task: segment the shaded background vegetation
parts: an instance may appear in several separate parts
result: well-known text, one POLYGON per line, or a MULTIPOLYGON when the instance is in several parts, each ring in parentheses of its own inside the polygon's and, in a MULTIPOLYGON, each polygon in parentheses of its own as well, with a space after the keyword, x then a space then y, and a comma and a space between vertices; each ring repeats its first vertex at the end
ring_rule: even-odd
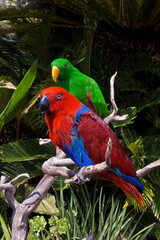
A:
MULTIPOLYGON (((48 136, 47 130, 43 117, 39 114, 38 95, 43 88, 54 85, 51 76, 50 62, 54 59, 60 57, 68 58, 78 69, 94 78, 99 84, 110 109, 109 79, 118 70, 115 84, 116 102, 119 108, 119 113, 129 113, 130 118, 127 122, 114 124, 114 129, 125 146, 128 153, 137 169, 141 168, 160 157, 160 106, 160 52, 159 48, 160 36, 160 0, 117 0, 113 1, 95 0, 33 1, 1 1, 0 16, 0 110, 0 124, 1 128, 0 149, 1 170, 6 172, 12 177, 25 171, 30 174, 30 179, 27 184, 24 179, 16 197, 20 197, 23 190, 27 194, 37 182, 42 175, 41 164, 55 153, 54 147, 50 144, 42 147, 38 144, 39 138, 48 136), (16 88, 23 78, 32 64, 37 59, 39 64, 34 67, 35 77, 33 84, 23 96, 15 94, 15 98, 19 97, 20 101, 14 105, 9 113, 3 112, 16 88)), ((159 239, 155 233, 159 231, 158 222, 160 211, 160 170, 156 169, 141 180, 146 188, 145 197, 146 202, 152 201, 151 205, 145 213, 146 225, 153 222, 157 222, 156 229, 149 239, 159 239)), ((102 182, 96 186, 98 192, 100 185, 104 185, 106 197, 116 192, 117 196, 124 202, 125 196, 111 184, 102 182)), ((128 204, 134 204, 134 208, 139 209, 136 204, 128 200, 128 204)), ((7 211, 3 211, 3 217, 7 219, 7 211)), ((54 187, 59 188, 58 180, 54 187)), ((65 191, 68 198, 69 190, 65 191)), ((23 84, 21 89, 23 93, 23 84)))

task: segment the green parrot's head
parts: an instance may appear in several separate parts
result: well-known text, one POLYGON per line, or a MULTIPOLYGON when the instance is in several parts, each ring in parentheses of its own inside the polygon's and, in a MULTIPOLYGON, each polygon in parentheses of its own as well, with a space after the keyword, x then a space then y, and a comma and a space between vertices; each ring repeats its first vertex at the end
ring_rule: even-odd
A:
POLYGON ((73 68, 72 64, 66 59, 60 58, 59 58, 55 60, 51 63, 52 73, 52 77, 55 83, 56 82, 57 84, 57 80, 61 81, 62 80, 69 79, 71 73, 73 68))

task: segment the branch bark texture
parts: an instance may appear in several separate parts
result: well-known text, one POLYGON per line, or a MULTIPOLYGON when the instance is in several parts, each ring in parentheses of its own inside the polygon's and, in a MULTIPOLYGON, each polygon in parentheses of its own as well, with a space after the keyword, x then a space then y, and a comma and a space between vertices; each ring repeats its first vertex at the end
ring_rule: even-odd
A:
POLYGON ((28 218, 31 212, 35 210, 40 202, 46 195, 48 191, 53 183, 56 177, 57 176, 53 176, 46 174, 43 177, 31 194, 21 203, 20 203, 16 200, 14 195, 16 190, 14 184, 17 179, 21 177, 29 177, 28 174, 21 174, 14 179, 8 183, 6 183, 8 177, 5 173, 1 176, 0 183, 0 188, 4 193, 9 206, 12 208, 12 240, 25 240, 27 236, 28 228, 28 218))

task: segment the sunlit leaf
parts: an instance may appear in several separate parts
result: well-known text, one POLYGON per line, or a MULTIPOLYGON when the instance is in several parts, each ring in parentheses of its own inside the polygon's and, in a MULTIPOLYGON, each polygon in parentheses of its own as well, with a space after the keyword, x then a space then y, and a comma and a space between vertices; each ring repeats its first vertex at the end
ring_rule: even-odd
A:
POLYGON ((34 212, 41 214, 46 214, 48 215, 57 213, 56 212, 56 201, 54 195, 48 193, 46 197, 42 200, 34 212))
POLYGON ((0 219, 1 227, 2 227, 5 238, 5 239, 10 240, 11 240, 11 231, 7 225, 6 224, 2 216, 3 215, 0 215, 0 219))
POLYGON ((2 129, 3 125, 15 118, 17 115, 18 114, 20 113, 21 107, 26 96, 34 81, 36 76, 37 66, 37 61, 35 61, 24 77, 22 81, 20 83, 17 88, 14 92, 11 98, 6 107, 0 115, 0 130, 2 129))
POLYGON ((121 115, 128 114, 128 119, 124 120, 126 121, 114 122, 112 123, 115 128, 118 127, 123 127, 129 125, 127 124, 132 124, 134 120, 136 117, 137 111, 136 107, 131 107, 124 109, 120 109, 118 113, 118 115, 123 116, 121 115))

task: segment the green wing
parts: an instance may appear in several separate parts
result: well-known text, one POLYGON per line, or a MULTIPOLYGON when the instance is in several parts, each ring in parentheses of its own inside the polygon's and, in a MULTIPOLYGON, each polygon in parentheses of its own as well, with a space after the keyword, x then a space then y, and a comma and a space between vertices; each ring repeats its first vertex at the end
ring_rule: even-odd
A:
POLYGON ((77 70, 70 79, 69 84, 69 92, 78 98, 82 103, 86 105, 93 110, 101 117, 103 118, 109 115, 109 113, 105 100, 101 91, 97 83, 91 78, 85 75, 77 70))
POLYGON ((105 100, 101 91, 97 83, 91 78, 82 73, 71 64, 67 59, 60 58, 55 60, 51 63, 53 80, 58 83, 58 87, 59 86, 66 89, 67 90, 76 97, 84 104, 96 112, 99 116, 103 118, 109 115, 109 113, 105 100), (55 68, 56 66, 56 71, 54 72, 55 68))

